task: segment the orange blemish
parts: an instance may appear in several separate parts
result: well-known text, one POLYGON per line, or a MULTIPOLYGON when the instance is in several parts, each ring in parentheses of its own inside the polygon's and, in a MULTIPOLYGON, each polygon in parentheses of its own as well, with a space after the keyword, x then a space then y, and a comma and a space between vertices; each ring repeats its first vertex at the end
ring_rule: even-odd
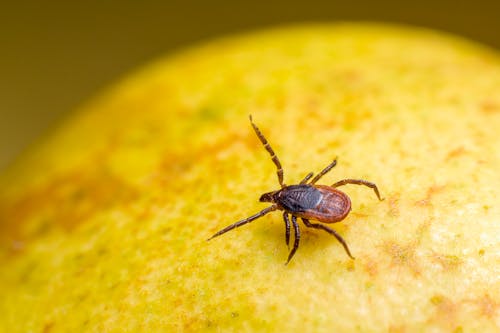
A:
POLYGON ((369 214, 362 213, 356 212, 352 212, 351 215, 354 216, 358 217, 359 218, 366 218, 370 216, 369 214))
POLYGON ((479 298, 474 301, 479 307, 480 314, 488 318, 492 319, 496 317, 498 312, 500 311, 500 302, 495 300, 488 294, 484 294, 483 296, 479 298))
POLYGON ((0 228, 1 240, 6 240, 18 242, 30 237, 35 233, 41 233, 54 226, 58 226, 67 231, 71 230, 94 213, 123 202, 132 200, 136 195, 135 191, 115 176, 98 169, 91 170, 87 169, 73 171, 59 177, 42 186, 31 190, 19 198, 9 201, 0 202, 0 228), (31 219, 33 224, 28 229, 25 224, 31 219), (30 235, 26 233, 26 229, 33 230, 30 235))
POLYGON ((493 113, 500 112, 500 104, 494 101, 488 100, 487 101, 483 101, 479 106, 481 111, 487 114, 489 113, 493 113))
POLYGON ((406 327, 401 325, 402 326, 391 326, 388 328, 388 332, 391 333, 403 333, 407 332, 407 331, 406 327))
POLYGON ((366 272, 372 277, 375 277, 378 273, 379 269, 377 265, 376 261, 371 258, 367 258, 363 263, 363 267, 366 272))
POLYGON ((399 194, 396 194, 388 198, 389 212, 388 211, 389 216, 394 217, 398 217, 400 213, 399 210, 399 203, 400 197, 399 199, 399 194))
POLYGON ((51 332, 54 326, 54 323, 52 322, 48 323, 46 323, 43 328, 42 332, 44 333, 48 333, 51 332))
POLYGON ((432 185, 434 186, 430 186, 427 190, 426 197, 422 199, 415 202, 415 205, 423 206, 427 206, 432 205, 431 200, 434 195, 444 190, 446 186, 444 185, 432 185))
POLYGON ((467 150, 462 146, 461 146, 449 151, 445 159, 447 161, 453 158, 458 157, 467 153, 467 150))
POLYGON ((213 143, 197 147, 183 147, 183 152, 165 152, 165 155, 161 161, 157 172, 152 175, 152 181, 161 186, 171 186, 181 182, 179 182, 179 175, 187 173, 192 166, 200 163, 200 159, 214 159, 217 154, 226 149, 235 143, 242 144, 246 146, 250 150, 255 150, 260 147, 252 139, 251 132, 247 135, 243 135, 238 132, 232 132, 229 134, 225 135, 213 143))
POLYGON ((430 300, 431 304, 435 305, 435 314, 427 321, 431 323, 436 323, 450 331, 457 328, 456 325, 457 324, 458 312, 460 305, 454 302, 448 298, 442 295, 434 295, 430 300))
POLYGON ((448 255, 436 253, 431 254, 431 260, 437 263, 446 271, 455 271, 462 263, 462 258, 461 260, 458 256, 452 255, 448 255))
POLYGON ((402 245, 392 241, 387 241, 383 246, 383 248, 387 254, 391 257, 391 266, 403 266, 409 268, 414 274, 418 275, 420 274, 420 270, 418 266, 416 257, 415 253, 416 249, 416 243, 412 242, 407 245, 402 245))

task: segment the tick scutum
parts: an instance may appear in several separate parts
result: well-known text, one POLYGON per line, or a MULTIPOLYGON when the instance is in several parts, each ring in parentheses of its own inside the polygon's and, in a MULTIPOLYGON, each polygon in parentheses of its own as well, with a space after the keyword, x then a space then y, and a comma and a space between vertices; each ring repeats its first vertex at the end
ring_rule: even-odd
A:
POLYGON ((313 209, 320 203, 322 199, 322 195, 320 191, 313 187, 309 185, 294 185, 288 186, 277 192, 275 198, 275 202, 279 205, 285 210, 291 213, 297 213, 302 212, 313 209))

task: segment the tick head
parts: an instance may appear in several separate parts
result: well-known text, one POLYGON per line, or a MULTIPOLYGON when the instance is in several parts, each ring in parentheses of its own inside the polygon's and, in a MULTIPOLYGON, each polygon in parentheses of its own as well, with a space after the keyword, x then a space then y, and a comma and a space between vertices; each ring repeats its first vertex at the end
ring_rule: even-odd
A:
POLYGON ((275 198, 276 194, 278 191, 272 191, 274 192, 270 192, 262 194, 259 200, 261 202, 275 202, 275 198))

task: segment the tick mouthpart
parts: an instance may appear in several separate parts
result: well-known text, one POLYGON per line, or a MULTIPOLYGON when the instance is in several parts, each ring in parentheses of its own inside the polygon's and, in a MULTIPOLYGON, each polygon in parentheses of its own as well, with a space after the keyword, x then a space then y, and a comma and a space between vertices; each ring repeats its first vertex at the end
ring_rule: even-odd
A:
POLYGON ((274 197, 276 192, 270 192, 262 194, 259 200, 261 202, 275 202, 275 201, 274 197))

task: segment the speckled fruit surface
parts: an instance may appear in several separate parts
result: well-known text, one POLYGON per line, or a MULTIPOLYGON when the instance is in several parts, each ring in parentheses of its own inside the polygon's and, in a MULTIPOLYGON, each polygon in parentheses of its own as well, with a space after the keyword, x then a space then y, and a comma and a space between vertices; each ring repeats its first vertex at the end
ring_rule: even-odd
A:
POLYGON ((427 30, 371 24, 337 24, 287 27, 215 40, 157 61, 136 72, 81 108, 28 150, 0 178, 0 332, 198 332, 202 331, 237 332, 494 332, 500 330, 500 57, 493 51, 462 39, 427 30), (289 265, 284 265, 288 253, 281 214, 277 212, 208 242, 214 232, 265 207, 258 196, 278 187, 274 166, 249 125, 249 113, 266 136, 283 163, 286 184, 296 183, 311 171, 318 172, 338 155, 339 163, 320 183, 328 185, 342 178, 363 178, 377 183, 385 200, 380 203, 370 189, 356 186, 341 187, 352 199, 353 211, 343 222, 331 225, 347 242, 356 259, 352 261, 332 235, 302 227, 301 247, 289 265))

